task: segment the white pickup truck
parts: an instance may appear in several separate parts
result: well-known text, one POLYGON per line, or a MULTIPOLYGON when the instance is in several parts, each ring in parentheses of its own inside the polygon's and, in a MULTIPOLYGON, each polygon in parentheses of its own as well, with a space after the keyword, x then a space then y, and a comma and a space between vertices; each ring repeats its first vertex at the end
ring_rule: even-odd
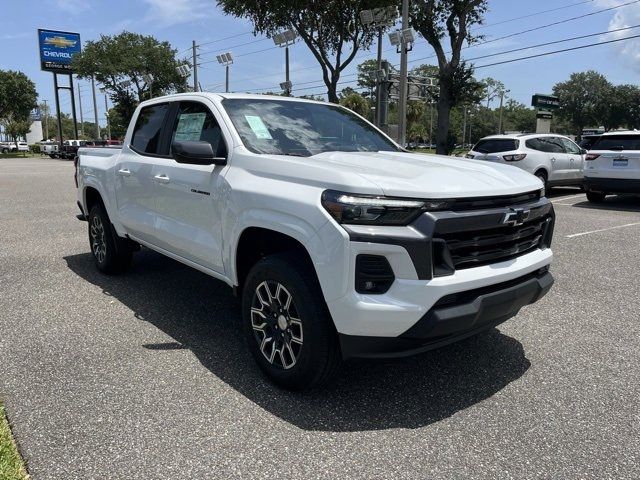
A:
POLYGON ((108 274, 125 270, 140 244, 228 283, 241 298, 243 333, 256 362, 273 381, 289 389, 306 389, 329 380, 342 360, 355 357, 386 357, 410 355, 451 343, 501 323, 546 294, 554 282, 549 269, 555 213, 537 177, 511 166, 406 152, 366 120, 341 106, 297 99, 257 95, 192 93, 172 95, 143 102, 136 110, 121 149, 80 148, 76 174, 80 218, 88 220, 90 245, 98 269, 108 274))

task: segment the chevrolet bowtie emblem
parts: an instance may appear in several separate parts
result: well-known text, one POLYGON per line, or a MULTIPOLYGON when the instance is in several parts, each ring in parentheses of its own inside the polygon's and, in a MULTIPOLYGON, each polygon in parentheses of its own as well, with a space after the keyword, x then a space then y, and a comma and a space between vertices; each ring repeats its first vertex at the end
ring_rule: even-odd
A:
POLYGON ((530 209, 512 208, 511 211, 506 213, 502 222, 504 224, 512 226, 520 226, 529 218, 530 214, 530 209))
POLYGON ((58 36, 52 37, 46 37, 44 41, 45 44, 52 45, 59 48, 67 48, 72 47, 76 45, 77 41, 58 36))

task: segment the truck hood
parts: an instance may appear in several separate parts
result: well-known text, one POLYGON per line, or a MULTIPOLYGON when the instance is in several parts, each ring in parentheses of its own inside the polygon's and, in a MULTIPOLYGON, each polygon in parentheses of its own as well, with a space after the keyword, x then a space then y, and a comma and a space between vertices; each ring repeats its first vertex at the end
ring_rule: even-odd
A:
POLYGON ((306 158, 305 161, 322 164, 324 168, 329 168, 337 174, 355 174, 378 186, 384 195, 398 197, 449 198, 511 195, 542 188, 542 183, 533 175, 519 168, 507 165, 490 163, 463 158, 435 155, 395 152, 326 152, 306 158))

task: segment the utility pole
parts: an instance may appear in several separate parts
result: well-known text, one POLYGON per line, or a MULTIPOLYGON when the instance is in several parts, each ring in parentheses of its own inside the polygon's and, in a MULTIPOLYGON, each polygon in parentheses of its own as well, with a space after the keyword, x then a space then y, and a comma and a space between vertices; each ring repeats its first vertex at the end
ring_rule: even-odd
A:
POLYGON ((505 94, 510 91, 508 90, 502 90, 500 93, 499 117, 498 134, 502 134, 503 111, 503 106, 505 94))
POLYGON ((81 90, 81 86, 79 82, 78 85, 78 95, 79 99, 80 119, 80 131, 82 136, 84 136, 83 123, 83 112, 82 103, 81 90))
POLYGON ((430 128, 429 135, 430 149, 432 144, 434 144, 433 139, 433 122, 434 118, 433 113, 433 101, 430 101, 430 128))
POLYGON ((462 140, 461 144, 464 145, 465 143, 466 132, 467 116, 467 106, 463 104, 463 123, 462 136, 462 140))
POLYGON ((376 100, 375 123, 380 129, 382 123, 381 110, 381 93, 383 80, 380 74, 382 67, 382 40, 384 27, 380 26, 378 29, 377 59, 376 84, 376 100))
POLYGON ((106 93, 104 96, 105 108, 105 113, 107 125, 107 132, 108 140, 111 140, 111 134, 109 117, 108 110, 107 97, 106 93))
POLYGON ((47 102, 49 102, 45 99, 44 101, 43 99, 44 106, 45 126, 45 137, 47 141, 49 139, 48 128, 48 109, 47 102))
POLYGON ((198 68, 197 61, 197 49, 198 47, 195 40, 193 40, 192 43, 193 66, 193 86, 194 92, 200 91, 199 90, 198 77, 197 66, 198 68))
POLYGON ((400 81, 398 119, 399 117, 398 134, 398 143, 404 148, 406 140, 406 127, 407 97, 408 81, 407 77, 408 71, 408 45, 405 37, 405 33, 409 28, 409 0, 403 0, 402 5, 402 27, 401 44, 400 81))
POLYGON ((95 139, 100 139, 100 130, 98 116, 97 104, 95 86, 95 81, 93 76, 92 74, 91 81, 92 88, 93 104, 94 113, 95 129, 95 139))

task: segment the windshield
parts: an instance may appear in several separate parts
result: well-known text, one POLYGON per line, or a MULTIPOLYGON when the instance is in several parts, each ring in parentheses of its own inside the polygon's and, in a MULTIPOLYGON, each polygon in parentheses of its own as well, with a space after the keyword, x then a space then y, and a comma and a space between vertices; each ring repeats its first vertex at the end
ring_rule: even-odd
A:
POLYGON ((225 99, 222 103, 246 147, 254 153, 305 156, 309 156, 328 151, 359 151, 363 152, 398 151, 396 146, 365 121, 343 108, 335 105, 268 99, 225 99))

